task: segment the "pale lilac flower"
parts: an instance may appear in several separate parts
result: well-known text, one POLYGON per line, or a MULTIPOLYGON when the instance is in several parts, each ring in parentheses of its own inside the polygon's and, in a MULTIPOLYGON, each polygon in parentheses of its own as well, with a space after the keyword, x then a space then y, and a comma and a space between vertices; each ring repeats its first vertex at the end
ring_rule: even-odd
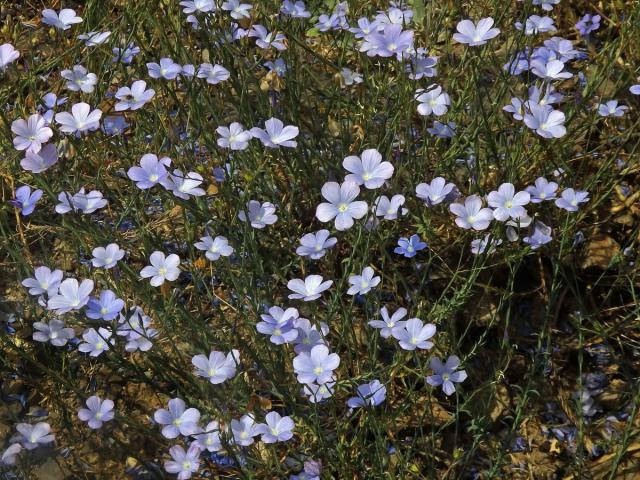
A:
POLYGON ((308 319, 302 318, 298 318, 294 321, 294 325, 297 331, 297 336, 295 340, 295 345, 294 349, 295 353, 308 352, 317 345, 326 345, 325 338, 329 332, 328 327, 325 323, 321 322, 319 328, 311 323, 308 319))
POLYGON ((68 30, 74 24, 83 22, 82 18, 77 16, 75 11, 71 9, 63 9, 58 13, 51 9, 46 9, 42 11, 42 24, 50 25, 61 30, 68 30))
POLYGON ((545 63, 541 61, 535 60, 532 61, 531 70, 535 75, 545 80, 551 81, 556 80, 561 80, 571 78, 573 74, 564 70, 565 64, 559 60, 551 60, 545 63))
POLYGON ((189 447, 186 452, 181 445, 174 445, 169 450, 172 460, 164 461, 164 468, 168 473, 177 474, 177 480, 186 480, 190 479, 192 475, 198 471, 200 466, 200 459, 199 459, 201 451, 198 444, 194 442, 189 447))
POLYGON ((555 199, 555 205, 560 208, 564 209, 570 212, 578 211, 579 207, 579 204, 584 203, 589 201, 589 193, 585 191, 575 191, 572 187, 564 190, 561 194, 561 198, 555 199))
POLYGON ((144 154, 140 160, 140 166, 134 166, 128 169, 127 175, 130 179, 136 182, 136 186, 140 189, 148 189, 158 184, 165 186, 169 184, 168 179, 168 174, 166 167, 170 167, 171 161, 168 157, 164 157, 158 160, 157 156, 153 154, 144 154))
POLYGON ((458 33, 453 34, 453 39, 459 43, 466 44, 470 46, 478 46, 486 44, 488 40, 495 38, 501 31, 497 28, 492 28, 494 20, 490 17, 479 20, 477 24, 475 24, 470 20, 463 20, 458 23, 456 27, 458 33))
POLYGON ((540 33, 551 32, 557 31, 552 18, 547 16, 542 17, 537 15, 532 15, 527 18, 524 25, 520 22, 515 22, 515 28, 518 30, 524 30, 525 35, 532 35, 540 33))
POLYGON ((213 65, 209 63, 204 63, 200 65, 198 70, 197 77, 206 79, 207 83, 210 84, 215 85, 219 83, 228 79, 230 75, 230 73, 227 69, 222 66, 217 64, 213 65))
POLYGON ((257 331, 266 335, 270 335, 270 341, 276 345, 280 345, 286 343, 290 343, 296 340, 298 336, 298 332, 295 325, 299 317, 299 313, 297 309, 293 308, 288 308, 285 310, 277 306, 269 307, 268 314, 262 314, 261 317, 263 321, 256 324, 257 331))
POLYGON ((497 191, 493 191, 488 194, 487 198, 489 206, 493 208, 493 215, 496 220, 501 221, 505 221, 510 218, 515 219, 522 217, 527 214, 524 205, 528 204, 530 200, 530 194, 525 191, 515 192, 515 188, 513 184, 509 183, 502 183, 497 191))
POLYGON ((491 254, 495 252, 497 247, 502 244, 502 240, 494 238, 489 234, 487 234, 481 239, 476 239, 471 242, 471 252, 476 255, 485 253, 487 254, 491 254))
POLYGON ((397 326, 392 329, 392 336, 398 340, 400 345, 404 350, 429 349, 433 347, 433 343, 429 341, 436 333, 436 327, 432 324, 424 324, 419 318, 412 318, 402 324, 397 326))
POLYGON ((20 54, 10 43, 6 43, 1 45, 0 46, 0 72, 4 72, 8 65, 12 63, 19 58, 20 54))
POLYGON ((537 134, 545 138, 560 138, 566 134, 566 129, 564 125, 565 119, 564 113, 558 110, 555 110, 549 106, 542 106, 537 104, 533 104, 528 107, 529 111, 525 113, 524 121, 527 126, 536 131, 537 134))
POLYGON ((61 73, 62 78, 67 79, 66 88, 71 91, 80 91, 84 93, 92 93, 98 80, 96 74, 87 72, 87 69, 80 65, 75 65, 72 70, 63 70, 61 73))
POLYGON ((239 420, 233 419, 230 426, 233 437, 233 442, 241 446, 248 446, 254 443, 254 439, 259 433, 252 414, 247 414, 242 416, 239 420))
POLYGON ((290 0, 284 0, 280 10, 283 14, 291 16, 293 18, 308 18, 311 16, 310 12, 306 10, 306 7, 304 2, 300 0, 294 2, 290 0))
POLYGON ((85 34, 78 35, 78 39, 85 41, 85 45, 89 47, 93 47, 98 46, 105 43, 111 35, 111 31, 98 32, 100 31, 92 31, 85 34))
POLYGON ((234 19, 239 20, 243 18, 250 18, 249 10, 252 8, 252 4, 240 3, 240 0, 228 0, 222 3, 222 9, 230 12, 230 16, 234 19))
POLYGON ((15 426, 19 434, 16 438, 16 441, 20 443, 26 450, 33 450, 41 445, 53 442, 55 438, 53 434, 51 434, 51 428, 49 424, 45 422, 39 422, 34 425, 23 423, 19 423, 15 426))
POLYGON ((302 390, 305 395, 307 395, 308 399, 310 403, 318 403, 323 401, 332 396, 335 392, 335 377, 331 377, 331 380, 327 382, 320 385, 315 383, 305 384, 302 390))
POLYGON ((3 465, 11 466, 15 464, 17 459, 17 455, 21 452, 23 446, 19 443, 12 444, 4 451, 0 457, 0 466, 5 466, 3 465))
POLYGON ((133 57, 140 53, 140 48, 133 43, 129 43, 126 47, 122 48, 118 47, 113 48, 112 52, 114 55, 112 62, 121 62, 126 65, 132 63, 133 57))
POLYGON ((149 76, 154 79, 158 79, 175 80, 182 70, 182 66, 176 63, 170 58, 161 58, 159 63, 151 62, 146 64, 149 76))
POLYGON ((38 114, 33 114, 27 120, 19 119, 12 122, 11 130, 16 136, 13 140, 14 148, 19 151, 24 150, 28 152, 38 153, 41 149, 43 144, 47 142, 53 135, 53 131, 47 126, 44 118, 38 114))
POLYGON ((15 190, 15 198, 9 201, 10 204, 19 209, 21 214, 24 216, 30 215, 34 210, 38 201, 39 201, 43 194, 42 190, 38 189, 31 192, 31 188, 25 185, 15 190))
POLYGON ((248 147, 248 143, 252 136, 251 131, 245 130, 241 124, 237 122, 233 122, 228 127, 224 126, 220 126, 215 130, 220 136, 217 141, 218 146, 224 148, 228 148, 232 150, 243 150, 248 147))
POLYGON ((361 39, 373 32, 377 32, 383 28, 382 24, 376 20, 372 21, 364 17, 357 20, 357 27, 350 27, 349 31, 354 34, 355 39, 361 39))
POLYGON ((403 9, 402 2, 391 2, 391 7, 386 11, 379 11, 375 18, 379 22, 384 25, 391 24, 396 24, 400 25, 405 24, 409 24, 412 22, 413 14, 413 10, 410 8, 403 9))
POLYGON ((408 239, 402 236, 398 241, 398 247, 394 248, 394 253, 402 255, 407 258, 411 258, 416 256, 417 252, 426 248, 427 244, 421 241, 419 236, 415 234, 408 239))
POLYGON ((196 72, 195 67, 193 64, 186 64, 182 66, 180 74, 180 75, 185 78, 190 79, 196 76, 196 72))
POLYGON ((113 320, 118 317, 118 316, 125 305, 124 300, 117 297, 113 291, 109 290, 105 290, 100 293, 100 298, 92 298, 88 301, 86 314, 89 319, 109 321, 113 320))
POLYGON ((21 282, 24 287, 29 288, 29 294, 33 296, 38 296, 46 293, 49 296, 55 296, 57 293, 63 277, 63 272, 60 270, 51 271, 47 266, 40 266, 35 269, 34 274, 34 278, 29 278, 25 279, 21 282))
POLYGON ((155 94, 155 90, 151 89, 146 89, 146 82, 143 80, 137 80, 132 83, 131 87, 127 87, 127 86, 119 88, 115 95, 116 99, 121 100, 115 104, 114 111, 136 110, 140 108, 153 98, 155 94))
POLYGON ((632 85, 629 89, 630 93, 631 93, 635 95, 640 95, 640 84, 635 84, 637 85, 632 85))
POLYGON ((71 133, 79 136, 83 133, 95 130, 99 128, 102 115, 102 111, 98 109, 91 110, 90 105, 84 102, 73 104, 71 113, 67 112, 63 112, 55 114, 55 120, 60 126, 60 131, 67 133, 71 133))
POLYGON ((551 237, 552 228, 539 221, 535 221, 534 229, 530 236, 523 237, 523 242, 527 244, 534 250, 552 241, 552 235, 551 237))
POLYGON ((38 107, 38 112, 44 112, 42 114, 48 126, 52 123, 55 113, 56 107, 57 107, 66 103, 68 99, 67 97, 58 97, 55 93, 49 92, 42 97, 41 103, 38 107))
POLYGON ((381 187, 393 174, 394 168, 389 161, 382 161, 382 155, 375 149, 367 149, 362 152, 361 157, 355 156, 348 156, 343 161, 343 167, 352 174, 345 176, 345 182, 353 182, 359 185, 363 185, 368 189, 373 189, 381 187))
POLYGON ((275 443, 290 440, 293 436, 293 431, 295 424, 289 416, 282 417, 279 413, 272 411, 265 415, 265 424, 258 424, 255 428, 256 432, 261 435, 261 440, 265 443, 275 443))
POLYGON ((369 292, 373 288, 374 288, 380 283, 381 279, 379 276, 375 276, 375 273, 372 267, 366 266, 360 275, 353 275, 349 277, 348 282, 351 285, 347 292, 348 295, 363 295, 369 292))
POLYGON ((213 384, 220 384, 232 378, 236 375, 236 370, 240 361, 240 355, 238 350, 234 349, 226 355, 224 353, 216 351, 211 351, 208 357, 203 354, 195 355, 192 359, 192 363, 196 368, 193 374, 207 379, 213 384))
POLYGON ((204 190, 198 186, 203 183, 203 178, 199 173, 193 172, 189 172, 185 175, 181 170, 175 169, 173 173, 169 173, 166 180, 163 185, 166 189, 171 191, 175 196, 184 200, 188 200, 192 196, 202 196, 206 194, 205 190, 204 190))
POLYGON ((114 339, 111 340, 112 332, 101 326, 97 331, 93 328, 86 329, 82 336, 84 341, 85 342, 79 344, 78 349, 80 352, 87 353, 92 357, 96 357, 100 355, 105 351, 108 351, 114 343, 114 339))
POLYGON ((554 182, 549 182, 543 177, 538 177, 535 182, 535 186, 528 186, 525 190, 530 194, 531 202, 534 203, 539 203, 546 200, 554 200, 556 197, 556 192, 558 188, 558 184, 554 182))
POLYGON ((405 196, 396 193, 390 200, 387 196, 383 195, 374 200, 375 214, 378 217, 382 217, 387 220, 396 220, 400 214, 404 215, 409 211, 401 206, 405 204, 405 196))
POLYGON ((86 401, 87 408, 81 408, 78 412, 78 416, 81 421, 87 422, 89 427, 92 429, 98 429, 102 427, 103 423, 112 420, 114 417, 114 402, 109 399, 102 400, 97 396, 91 396, 86 401))
POLYGON ((537 5, 541 6, 542 9, 546 11, 550 11, 552 10, 554 5, 560 4, 560 0, 532 0, 532 5, 537 5))
POLYGON ((438 116, 443 115, 448 112, 448 107, 450 104, 450 98, 448 94, 442 90, 442 87, 438 85, 432 85, 429 90, 420 89, 416 90, 415 98, 419 103, 417 110, 420 115, 425 116, 432 114, 438 116))
POLYGON ((264 66, 269 69, 270 72, 275 72, 279 77, 283 77, 288 69, 288 67, 283 58, 278 58, 274 61, 268 61, 264 63, 264 66))
POLYGON ((101 208, 105 207, 108 203, 106 199, 104 199, 102 193, 96 190, 85 193, 84 188, 81 188, 80 191, 75 194, 72 199, 75 209, 82 211, 82 213, 88 214, 92 213, 101 208))
POLYGON ((599 15, 585 14, 574 27, 579 31, 580 35, 585 36, 589 35, 590 33, 599 29, 600 27, 601 16, 599 15))
POLYGON ((436 387, 441 386, 444 393, 448 396, 455 392, 455 387, 454 383, 461 383, 468 377, 465 370, 456 371, 460 365, 460 359, 454 355, 448 357, 445 364, 437 357, 433 357, 430 361, 430 367, 433 371, 433 375, 427 377, 426 381, 430 385, 436 387))
POLYGON ((79 283, 75 278, 69 278, 60 283, 59 292, 49 298, 47 305, 48 310, 55 310, 57 314, 61 314, 69 312, 72 310, 79 310, 87 304, 89 300, 89 296, 94 286, 93 280, 86 279, 79 283))
POLYGON ((185 402, 179 398, 175 398, 168 401, 168 409, 158 409, 154 414, 154 421, 158 424, 163 426, 161 432, 164 437, 170 439, 177 438, 179 435, 188 436, 198 432, 199 428, 200 412, 195 408, 186 408, 185 402))
POLYGON ((223 448, 220 437, 220 427, 218 421, 210 421, 200 433, 193 435, 195 442, 201 450, 205 450, 211 452, 216 452, 222 450, 223 448))
POLYGON ((223 236, 218 236, 214 239, 208 235, 204 237, 201 237, 200 242, 195 243, 195 247, 200 250, 205 251, 206 258, 211 261, 216 261, 222 256, 228 257, 233 254, 234 250, 228 243, 228 240, 223 236))
POLYGON ((525 112, 525 102, 521 99, 517 97, 511 97, 511 104, 504 106, 503 110, 512 114, 515 120, 523 120, 525 112))
POLYGON ((330 15, 326 14, 321 14, 318 18, 318 22, 313 26, 321 32, 326 32, 330 30, 335 30, 340 29, 340 18, 335 12, 330 15))
POLYGON ((301 299, 305 301, 312 301, 318 299, 322 293, 329 288, 330 288, 333 283, 332 279, 323 282, 323 277, 319 275, 309 275, 304 280, 298 279, 293 279, 288 282, 287 286, 293 293, 288 296, 289 299, 301 299))
POLYGON ((152 320, 149 316, 145 315, 139 307, 135 307, 134 313, 128 319, 120 314, 119 324, 116 332, 117 335, 126 337, 125 351, 129 352, 142 351, 149 351, 153 345, 151 340, 158 336, 159 332, 155 329, 150 327, 152 320))
POLYGON ((425 202, 426 205, 430 207, 438 204, 452 197, 456 194, 456 186, 452 183, 446 183, 446 180, 442 177, 436 177, 429 183, 421 183, 416 186, 416 196, 425 202))
POLYGON ((180 272, 179 268, 180 262, 179 256, 175 254, 171 254, 165 257, 164 253, 160 251, 154 251, 150 257, 150 265, 143 268, 140 272, 141 278, 151 278, 150 283, 152 286, 157 287, 163 284, 165 280, 172 281, 176 280, 179 276, 180 272))
POLYGON ((265 121, 265 130, 254 126, 250 131, 251 135, 255 138, 259 139, 265 146, 270 148, 287 147, 295 148, 297 146, 297 142, 292 139, 299 135, 299 127, 289 125, 285 127, 283 121, 273 117, 265 121))
POLYGON ((349 86, 356 84, 363 83, 363 75, 350 69, 345 67, 340 72, 344 85, 349 86))
POLYGON ((557 59, 565 63, 574 59, 581 58, 583 54, 577 49, 576 49, 571 41, 560 37, 552 37, 551 39, 547 39, 544 43, 545 47, 553 52, 557 59))
POLYGON ((434 121, 433 127, 428 128, 427 132, 439 138, 453 138, 456 134, 456 123, 451 121, 446 123, 446 124, 439 121, 434 121))
POLYGON ((486 230, 493 219, 493 211, 489 208, 483 208, 481 198, 476 195, 471 195, 465 199, 464 204, 458 203, 452 203, 449 208, 457 217, 455 221, 458 226, 465 229, 486 230))
POLYGON ((598 104, 598 112, 601 117, 607 117, 611 116, 618 117, 622 117, 626 111, 629 107, 622 105, 618 105, 618 100, 610 100, 603 104, 598 104))
POLYGON ((324 229, 313 233, 305 234, 300 240, 301 245, 296 249, 296 253, 300 256, 307 256, 311 259, 316 260, 324 256, 327 249, 333 248, 337 242, 337 238, 333 237, 329 237, 330 233, 328 230, 324 229))
POLYGON ((390 317, 386 306, 379 310, 383 320, 373 320, 368 322, 368 325, 372 327, 380 330, 380 334, 384 339, 389 338, 392 334, 392 329, 399 326, 403 326, 405 322, 401 320, 407 315, 407 309, 400 307, 390 317))
POLYGON ((323 384, 332 380, 334 370, 337 369, 340 363, 340 357, 335 353, 330 353, 327 345, 317 345, 312 348, 310 352, 301 352, 294 358, 293 363, 298 382, 304 384, 310 384, 315 382, 318 384, 323 384))
POLYGON ((386 387, 377 380, 357 386, 357 396, 349 398, 347 401, 347 405, 351 408, 368 407, 368 406, 373 407, 377 406, 384 402, 386 395, 386 387))
POLYGON ((45 322, 34 322, 33 325, 34 331, 32 336, 33 340, 45 343, 49 343, 54 346, 58 347, 66 345, 69 339, 75 338, 74 328, 65 328, 64 322, 58 319, 51 319, 48 324, 45 322))
POLYGON ((69 192, 61 192, 58 196, 58 200, 60 203, 55 207, 55 211, 60 214, 64 214, 73 211, 75 212, 80 211, 83 213, 88 214, 92 213, 101 208, 105 207, 108 203, 106 199, 104 199, 101 192, 94 190, 87 193, 86 194, 83 186, 78 192, 72 196, 69 192))
POLYGON ((197 13, 205 13, 217 10, 216 8, 214 0, 184 0, 180 2, 180 5, 184 7, 182 11, 186 14, 197 13))
POLYGON ((437 70, 435 67, 438 61, 438 57, 431 57, 419 55, 411 58, 411 63, 406 65, 406 71, 409 72, 408 77, 413 80, 420 80, 418 79, 433 77, 437 75, 437 70))
POLYGON ((414 32, 411 30, 403 30, 403 25, 399 24, 389 24, 384 27, 382 31, 373 31, 365 36, 362 44, 359 50, 362 52, 366 52, 368 56, 390 57, 394 56, 399 60, 408 55, 408 52, 413 49, 413 36, 414 32))
POLYGON ((27 150, 25 154, 25 158, 21 160, 20 165, 25 170, 34 173, 40 173, 45 171, 57 162, 58 158, 58 154, 56 146, 52 144, 47 144, 42 146, 41 150, 37 153, 27 150))
POLYGON ((92 250, 92 263, 94 267, 109 269, 115 267, 118 261, 124 257, 125 253, 116 243, 112 243, 104 247, 97 247, 92 250))
POLYGON ((117 116, 106 116, 102 127, 102 131, 106 134, 110 136, 116 136, 122 134, 130 125, 126 120, 125 116, 119 115, 117 116))
POLYGON ((244 222, 249 221, 252 227, 257 229, 261 229, 268 225, 273 225, 279 217, 275 214, 276 206, 269 202, 263 202, 262 204, 256 200, 250 200, 246 206, 247 211, 241 211, 237 214, 239 219, 244 222))
POLYGON ((316 217, 322 222, 328 222, 335 218, 335 227, 339 230, 346 230, 352 227, 354 223, 354 218, 359 219, 365 216, 367 212, 367 204, 363 201, 354 201, 360 191, 357 183, 345 181, 341 185, 335 182, 328 182, 323 185, 322 190, 322 195, 329 203, 322 203, 317 206, 316 213, 316 217))
POLYGON ((281 33, 268 32, 264 26, 257 24, 252 26, 251 30, 247 33, 249 37, 255 37, 257 46, 263 49, 268 49, 272 47, 280 51, 287 49, 285 43, 284 45, 285 36, 281 33))

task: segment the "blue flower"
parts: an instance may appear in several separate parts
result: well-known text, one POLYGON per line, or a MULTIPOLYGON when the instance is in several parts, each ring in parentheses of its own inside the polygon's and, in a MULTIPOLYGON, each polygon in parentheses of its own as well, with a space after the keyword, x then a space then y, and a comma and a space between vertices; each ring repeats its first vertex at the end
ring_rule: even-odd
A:
POLYGON ((394 249, 394 253, 398 254, 403 255, 407 258, 411 258, 415 256, 417 252, 426 248, 427 244, 421 241, 419 236, 415 234, 408 239, 403 237, 398 240, 398 244, 399 246, 394 249))
POLYGON ((348 399, 347 404, 350 408, 372 406, 374 407, 379 405, 386 399, 386 387, 377 380, 373 380, 372 382, 360 385, 357 389, 357 396, 348 399))

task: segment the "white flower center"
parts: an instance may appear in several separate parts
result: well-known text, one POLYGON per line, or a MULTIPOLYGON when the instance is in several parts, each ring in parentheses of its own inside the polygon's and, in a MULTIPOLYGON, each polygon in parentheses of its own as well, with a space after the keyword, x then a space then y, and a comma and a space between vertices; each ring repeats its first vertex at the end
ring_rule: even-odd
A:
POLYGON ((338 207, 338 211, 341 213, 343 213, 347 211, 348 207, 349 206, 345 203, 341 203, 338 207))

